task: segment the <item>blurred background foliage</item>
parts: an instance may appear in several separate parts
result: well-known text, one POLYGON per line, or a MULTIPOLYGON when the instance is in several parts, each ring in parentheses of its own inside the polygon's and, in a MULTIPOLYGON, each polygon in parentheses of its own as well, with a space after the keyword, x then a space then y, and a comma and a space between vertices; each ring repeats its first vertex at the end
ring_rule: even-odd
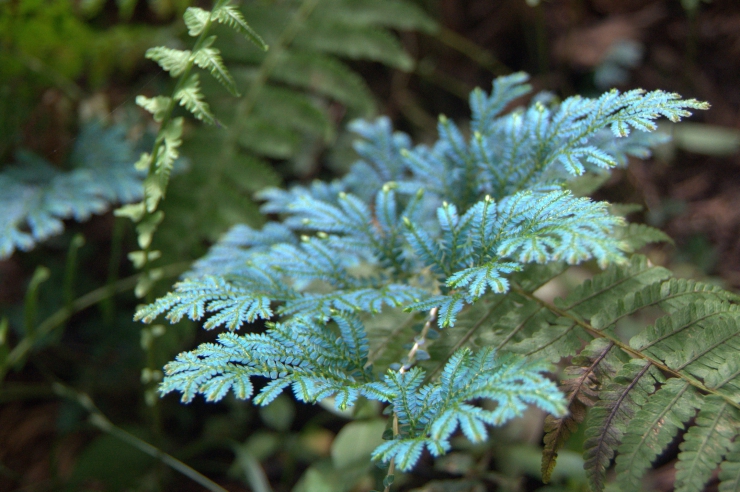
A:
MULTIPOLYGON (((344 125, 353 118, 385 114, 420 142, 433 138, 438 112, 465 122, 467 93, 475 86, 488 87, 493 77, 520 69, 532 73, 534 87, 562 97, 577 93, 591 96, 609 87, 669 90, 712 103, 713 109, 680 126, 664 125, 673 138, 653 159, 616 172, 596 193, 597 198, 638 205, 629 218, 663 228, 676 242, 645 250, 653 262, 670 266, 679 275, 704 278, 736 289, 740 284, 740 4, 732 0, 246 0, 240 5, 249 23, 272 47, 264 54, 222 29, 217 42, 243 96, 237 100, 204 81, 204 90, 221 124, 208 129, 188 120, 182 158, 163 207, 166 217, 154 241, 163 254, 160 294, 230 226, 238 222, 261 224, 253 193, 264 186, 333 177, 354 159, 344 125)), ((212 337, 192 324, 143 326, 133 322, 135 277, 125 255, 136 247, 132 229, 101 206, 79 223, 68 208, 56 215, 64 227, 30 251, 3 255, 0 270, 0 491, 216 490, 245 491, 364 491, 376 488, 384 473, 367 462, 384 425, 379 408, 359 403, 351 416, 281 397, 264 410, 230 399, 218 406, 201 401, 183 407, 173 397, 158 401, 152 392, 161 374, 155 371, 178 352, 212 337)), ((82 139, 94 124, 117 129, 133 152, 148 141, 156 127, 132 102, 137 94, 152 96, 171 92, 172 81, 142 55, 151 46, 187 47, 181 15, 191 0, 0 0, 0 174, 35 162, 59 177, 106 162, 106 139, 82 139)), ((542 415, 533 410, 524 418, 496 432, 487 445, 472 446, 462 438, 451 454, 435 462, 426 459, 412 474, 396 479, 396 490, 443 491, 587 491, 576 437, 561 455, 551 486, 539 482, 542 415)), ((649 478, 653 490, 672 490, 672 449, 663 456, 649 478)), ((594 273, 588 266, 573 270, 542 294, 555 297, 594 273)), ((0 198, 0 215, 18 202, 6 191, 0 198)), ((50 183, 39 178, 26 183, 37 192, 50 183)), ((108 150, 121 154, 119 141, 108 150)))

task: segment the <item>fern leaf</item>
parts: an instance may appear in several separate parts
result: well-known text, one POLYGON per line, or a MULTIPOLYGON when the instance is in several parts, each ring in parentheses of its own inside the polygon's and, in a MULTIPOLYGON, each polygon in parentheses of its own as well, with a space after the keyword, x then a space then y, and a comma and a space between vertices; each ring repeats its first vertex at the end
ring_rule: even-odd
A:
POLYGON ((521 414, 528 404, 534 404, 547 411, 560 416, 566 413, 562 395, 550 381, 540 374, 549 367, 541 362, 526 361, 510 355, 500 356, 489 348, 474 354, 469 349, 462 349, 450 357, 442 371, 438 382, 421 386, 424 374, 422 370, 413 368, 405 374, 389 371, 380 394, 392 394, 391 402, 401 427, 408 430, 376 449, 372 456, 385 462, 397 457, 402 463, 396 463, 402 471, 409 470, 418 459, 425 446, 435 456, 443 454, 450 448, 449 438, 458 426, 471 441, 478 442, 487 436, 486 425, 500 425, 521 414), (483 398, 497 402, 495 410, 485 410, 471 405, 466 402, 483 398))
POLYGON ((325 111, 318 107, 315 101, 309 96, 298 93, 294 90, 275 87, 264 87, 261 92, 259 100, 255 102, 254 115, 264 120, 266 124, 281 125, 293 128, 299 135, 316 136, 320 137, 326 141, 333 139, 334 133, 333 125, 325 111))
POLYGON ((435 307, 439 308, 437 319, 438 325, 441 328, 450 327, 455 325, 457 315, 463 308, 465 301, 465 296, 459 293, 451 296, 434 296, 424 300, 415 302, 404 307, 406 311, 428 311, 435 307))
POLYGON ((556 301, 559 306, 567 310, 571 310, 585 318, 591 318, 613 303, 613 299, 622 297, 634 291, 658 281, 665 280, 670 277, 670 272, 664 268, 650 265, 647 259, 642 256, 636 255, 631 258, 629 265, 621 266, 612 266, 600 274, 577 287, 561 302, 556 301))
POLYGON ((388 462, 392 459, 397 463, 397 467, 403 471, 408 471, 417 463, 425 446, 431 449, 437 449, 431 440, 423 438, 416 438, 414 439, 394 440, 386 442, 374 450, 372 457, 377 460, 388 462))
POLYGON ((740 412, 722 398, 715 397, 710 395, 705 398, 700 411, 696 419, 696 425, 691 427, 687 433, 680 447, 679 461, 676 465, 676 492, 702 491, 710 479, 713 472, 731 448, 731 442, 737 435, 736 425, 740 416, 740 412))
POLYGON ((448 278, 447 283, 450 287, 458 288, 467 287, 471 298, 476 299, 482 296, 489 289, 495 293, 503 293, 508 291, 509 287, 509 283, 507 279, 502 277, 502 274, 507 274, 522 269, 518 263, 491 261, 479 267, 472 267, 458 272, 448 278))
POLYGON ((240 350, 240 340, 228 333, 219 335, 219 344, 204 344, 198 350, 180 354, 175 360, 164 367, 166 376, 160 387, 160 391, 163 395, 173 391, 182 391, 181 401, 190 402, 199 393, 203 393, 209 401, 217 401, 224 397, 229 389, 233 389, 237 398, 248 399, 253 393, 253 387, 249 379, 251 373, 240 366, 239 362, 248 363, 252 360, 247 353, 240 350), (208 358, 208 364, 201 363, 204 358, 208 358))
POLYGON ((664 384, 635 415, 631 420, 617 452, 616 469, 619 482, 623 490, 639 490, 641 486, 640 479, 651 464, 693 416, 702 403, 694 388, 688 382, 677 379, 671 379, 664 384))
POLYGON ((155 173, 159 178, 162 185, 162 191, 166 190, 166 185, 176 160, 179 156, 179 148, 182 142, 181 138, 182 136, 184 120, 181 116, 170 120, 166 127, 160 133, 163 138, 164 145, 154 160, 155 173))
POLYGON ((662 383, 664 379, 656 368, 648 362, 637 360, 624 364, 615 377, 600 390, 600 401, 587 413, 584 449, 584 467, 591 486, 594 491, 599 492, 603 491, 606 471, 625 432, 628 424, 653 392, 656 383, 662 383))
POLYGON ((700 300, 733 301, 736 297, 716 286, 690 280, 673 278, 663 282, 656 282, 632 293, 614 303, 604 306, 602 310, 591 318, 591 325, 600 330, 610 329, 622 319, 634 314, 642 309, 653 306, 658 306, 670 313, 685 309, 688 305, 700 300))
POLYGON ((727 455, 725 460, 722 464, 719 476, 720 481, 719 492, 736 492, 740 490, 740 440, 736 439, 731 446, 730 450, 727 455))
POLYGON ((507 345, 507 348, 517 353, 530 357, 541 358, 553 362, 557 362, 563 358, 576 354, 588 337, 580 326, 571 319, 559 318, 551 322, 547 328, 539 331, 532 336, 516 344, 507 345))
POLYGON ((169 111, 169 107, 171 103, 172 99, 166 96, 157 96, 153 98, 149 98, 141 95, 136 96, 136 104, 145 109, 153 115, 153 119, 157 122, 162 122, 165 114, 169 111))
POLYGON ((185 11, 183 17, 190 36, 195 37, 199 36, 203 31, 211 17, 211 13, 198 7, 188 7, 185 11))
POLYGON ((376 313, 380 312, 383 306, 399 307, 407 305, 426 294, 423 290, 402 284, 390 284, 379 288, 373 287, 358 288, 354 289, 338 290, 328 294, 315 294, 309 293, 298 295, 290 299, 279 310, 280 314, 293 314, 300 313, 304 316, 319 318, 329 316, 332 310, 344 312, 361 311, 376 313))
POLYGON ((372 94, 363 79, 341 62, 335 58, 317 53, 305 53, 292 51, 281 55, 281 62, 272 73, 272 79, 297 87, 307 89, 335 100, 347 106, 360 116, 368 116, 374 112, 374 103, 372 94))
POLYGON ((737 335, 740 331, 740 310, 737 305, 711 300, 695 302, 671 315, 658 319, 655 324, 647 328, 633 338, 630 343, 634 348, 665 362, 671 368, 684 371, 703 380, 707 386, 714 389, 720 388, 730 381, 726 378, 728 362, 734 359, 740 346, 737 335))
POLYGON ((517 257, 520 262, 534 261, 541 263, 563 259, 572 264, 579 263, 594 256, 604 268, 609 262, 621 261, 622 256, 616 243, 605 234, 620 223, 619 219, 606 213, 606 204, 572 197, 568 192, 556 192, 539 197, 526 193, 515 195, 499 206, 499 213, 506 227, 514 229, 516 233, 509 233, 498 248, 498 253, 503 256, 517 257))
POLYGON ((574 365, 566 369, 569 378, 564 380, 561 387, 566 392, 568 412, 565 416, 546 415, 544 426, 544 445, 541 468, 543 482, 548 484, 556 464, 558 453, 570 436, 585 419, 587 410, 595 405, 598 395, 598 386, 603 375, 615 372, 622 364, 617 355, 613 343, 604 339, 594 339, 573 361, 574 365))
POLYGON ((212 19, 222 24, 229 26, 245 36, 249 40, 261 49, 266 51, 269 48, 259 34, 248 25, 241 12, 235 6, 226 4, 215 9, 211 14, 212 19))
POLYGON ((669 243, 673 242, 671 238, 663 232, 658 229, 643 224, 631 223, 626 227, 618 229, 618 236, 623 242, 626 251, 633 252, 638 250, 647 244, 663 242, 669 243))
POLYGON ((257 318, 270 319, 273 313, 270 307, 270 300, 267 296, 255 297, 253 292, 228 283, 223 279, 215 277, 205 277, 197 280, 186 280, 176 285, 176 291, 137 311, 135 319, 150 322, 160 314, 167 312, 167 319, 174 323, 180 321, 184 315, 193 320, 199 320, 205 316, 206 312, 217 310, 222 311, 217 317, 209 319, 207 326, 210 329, 225 323, 230 330, 238 329, 244 321, 252 321, 257 318))
POLYGON ((193 60, 195 64, 207 71, 223 86, 234 96, 240 96, 236 86, 236 83, 224 64, 218 49, 210 47, 215 40, 215 36, 211 36, 208 40, 204 41, 203 45, 194 55, 193 60))
POLYGON ((404 71, 412 70, 414 62, 403 49, 397 39, 386 31, 368 26, 361 27, 342 24, 327 25, 322 23, 320 29, 310 26, 310 22, 322 22, 311 19, 307 30, 297 36, 296 43, 310 50, 333 54, 352 59, 365 59, 380 62, 404 71))
POLYGON ((215 124, 215 118, 211 111, 209 106, 205 101, 200 89, 199 79, 198 74, 192 74, 174 96, 175 100, 193 114, 196 118, 209 124, 215 124))
POLYGON ((203 394, 207 399, 215 401, 223 398, 232 389, 239 398, 249 398, 252 394, 251 377, 264 377, 272 380, 255 398, 255 403, 267 405, 285 388, 291 385, 297 398, 307 402, 315 402, 336 394, 338 407, 345 408, 352 405, 370 374, 359 364, 367 358, 367 342, 364 328, 358 319, 339 315, 337 319, 343 336, 338 339, 326 325, 298 319, 288 324, 275 324, 264 334, 251 334, 240 336, 230 333, 220 334, 217 344, 204 344, 194 351, 181 354, 165 368, 166 375, 159 390, 164 394, 173 391, 181 391, 183 401, 190 401, 198 394, 203 394))
POLYGON ((163 47, 148 48, 145 57, 158 63, 165 71, 169 72, 172 77, 178 77, 186 70, 191 60, 192 54, 189 50, 180 50, 163 47))
POLYGON ((83 126, 76 140, 71 158, 72 170, 63 173, 43 159, 27 152, 19 152, 16 156, 16 163, 0 172, 0 208, 3 212, 0 216, 0 259, 9 257, 17 249, 24 251, 32 249, 37 243, 62 232, 64 228, 63 220, 72 219, 79 221, 87 220, 91 215, 104 212, 114 203, 130 203, 141 199, 143 174, 131 165, 137 154, 136 149, 126 138, 126 130, 118 125, 107 128, 94 122, 83 126))
POLYGON ((417 30, 430 34, 438 30, 438 23, 415 4, 407 1, 383 0, 366 0, 354 1, 348 4, 341 0, 322 1, 317 8, 316 17, 322 19, 349 25, 359 26, 376 25, 404 31, 417 30))
POLYGON ((484 91, 478 88, 474 89, 470 95, 470 104, 472 116, 471 130, 482 135, 488 133, 495 117, 499 115, 509 103, 531 91, 531 86, 525 82, 529 81, 529 76, 525 73, 520 72, 495 79, 493 83, 493 88, 490 96, 487 96, 484 91))

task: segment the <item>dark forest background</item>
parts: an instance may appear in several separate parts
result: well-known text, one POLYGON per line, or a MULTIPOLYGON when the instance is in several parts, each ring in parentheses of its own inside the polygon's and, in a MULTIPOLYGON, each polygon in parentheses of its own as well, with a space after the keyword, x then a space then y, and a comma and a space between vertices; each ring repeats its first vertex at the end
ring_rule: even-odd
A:
MULTIPOLYGON (((345 452, 358 442, 337 443, 348 421, 342 416, 284 398, 261 410, 230 398, 218 405, 199 401, 184 407, 172 395, 152 406, 152 381, 145 370, 172 359, 175 354, 212 336, 186 322, 160 331, 131 321, 136 305, 126 252, 135 249, 135 233, 109 211, 82 223, 67 220, 64 233, 27 252, 17 252, 0 263, 0 360, 22 339, 21 324, 51 322, 55 327, 9 368, 0 386, 0 491, 113 490, 203 490, 202 486, 171 470, 126 440, 136 436, 175 456, 230 491, 371 490, 382 471, 342 474, 330 468, 332 454, 345 452), (116 285, 117 296, 93 295, 106 285, 116 285), (108 418, 116 429, 108 428, 90 415, 108 418), (74 314, 55 317, 73 301, 74 314), (34 276, 39 265, 46 267, 47 277, 34 276), (141 350, 156 337, 156 350, 141 350), (96 407, 84 407, 88 396, 96 407)), ((438 113, 463 121, 468 118, 467 95, 476 85, 488 89, 494 77, 521 70, 531 73, 533 87, 565 97, 576 93, 593 97, 610 88, 666 89, 713 105, 679 126, 663 126, 675 138, 648 161, 633 161, 628 169, 616 171, 595 197, 640 205, 628 218, 661 228, 676 241, 644 250, 653 263, 669 266, 679 276, 705 279, 735 291, 740 285, 740 2, 736 0, 418 0, 413 2, 439 25, 438 29, 410 29, 392 32, 413 63, 349 58, 344 63, 364 80, 377 115, 384 113, 419 142, 434 138, 438 113)), ((145 134, 153 126, 132 101, 137 94, 167 94, 170 80, 142 56, 148 47, 185 39, 181 16, 190 0, 123 1, 0 0, 0 170, 14 163, 19 152, 30 151, 63 169, 85 122, 97 119, 126 126, 130 135, 145 134)), ((340 174, 353 160, 343 128, 351 117, 373 113, 334 101, 323 106, 330 118, 327 135, 284 153, 262 147, 261 159, 272 167, 270 173, 237 178, 253 183, 236 192, 243 205, 213 221, 192 218, 215 206, 211 195, 195 193, 186 175, 207 160, 213 144, 193 122, 187 133, 183 154, 189 165, 173 178, 173 225, 159 238, 169 270, 155 292, 160 293, 232 223, 260 224, 250 186, 304 182, 340 174)), ((446 490, 587 491, 577 454, 565 455, 553 486, 539 482, 540 415, 533 415, 502 431, 487 447, 463 450, 435 463, 426 458, 396 490, 446 490)), ((672 491, 672 463, 678 447, 665 452, 649 479, 655 490, 672 491)), ((243 2, 267 9, 300 2, 243 2)))

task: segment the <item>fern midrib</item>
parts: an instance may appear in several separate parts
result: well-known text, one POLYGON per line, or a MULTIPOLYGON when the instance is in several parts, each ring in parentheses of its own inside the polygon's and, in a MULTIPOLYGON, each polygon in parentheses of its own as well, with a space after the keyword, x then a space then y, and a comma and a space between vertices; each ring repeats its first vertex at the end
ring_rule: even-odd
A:
POLYGON ((707 354, 721 345, 727 342, 732 338, 740 336, 740 333, 736 332, 722 338, 718 341, 695 355, 684 363, 676 367, 676 370, 681 370, 685 368, 689 365, 696 361, 700 358, 707 354))
MULTIPOLYGON (((539 303, 544 307, 559 316, 567 318, 572 320, 595 338, 603 338, 610 341, 627 353, 636 358, 645 360, 651 363, 665 373, 673 377, 682 379, 703 392, 714 395, 740 410, 740 404, 733 401, 715 389, 711 389, 698 380, 690 376, 676 370, 672 369, 659 360, 634 349, 611 334, 600 331, 571 313, 561 309, 552 304, 540 299, 528 292, 512 284, 512 290, 527 298, 539 303)), ((739 374, 740 374, 740 369, 735 374, 723 381, 718 387, 722 386, 739 374)))
MULTIPOLYGON (((717 428, 720 424, 724 414, 727 410, 728 403, 726 401, 717 413, 710 426, 705 427, 710 430, 704 436, 698 448, 694 451, 695 453, 694 457, 690 462, 691 466, 687 469, 682 469, 686 471, 686 476, 690 477, 695 474, 701 475, 701 471, 695 471, 697 464, 702 462, 702 458, 705 454, 704 450, 708 445, 714 441, 711 437, 718 433, 717 428)), ((679 463, 686 463, 682 459, 679 463)))
MULTIPOLYGON (((658 297, 645 304, 637 306, 633 305, 630 309, 610 321, 603 329, 606 329, 613 326, 623 319, 634 314, 638 311, 649 307, 653 307, 665 301, 677 299, 683 296, 688 296, 698 294, 709 294, 710 292, 691 290, 687 290, 685 291, 677 292, 665 297, 658 297)), ((723 299, 716 295, 721 301, 723 299)))
POLYGON ((594 298, 628 281, 662 267, 650 267, 650 268, 638 271, 632 274, 623 277, 605 287, 599 289, 595 289, 592 293, 567 306, 565 309, 569 311, 582 304, 593 299, 594 298))
MULTIPOLYGON (((651 367, 651 363, 648 362, 642 370, 637 374, 633 378, 629 385, 626 386, 622 392, 621 390, 617 400, 614 400, 608 416, 603 423, 603 428, 608 428, 611 426, 611 422, 615 419, 624 399, 629 395, 633 388, 637 385, 640 380, 648 371, 651 367)), ((599 450, 595 456, 600 456, 604 453, 601 451, 604 447, 606 436, 610 434, 606 432, 600 432, 595 448, 599 450)), ((606 448, 611 448, 607 444, 606 448)))
POLYGON ((566 329, 560 334, 556 337, 548 339, 547 343, 543 344, 528 352, 524 354, 527 357, 531 357, 531 356, 540 352, 551 346, 565 337, 567 337, 578 325, 574 323, 566 329))
MULTIPOLYGON (((680 390, 668 404, 664 406, 662 411, 653 418, 647 431, 643 433, 638 444, 635 447, 635 449, 642 449, 647 439, 653 437, 652 431, 657 427, 662 426, 661 422, 668 413, 690 387, 689 383, 685 381, 685 386, 680 390)), ((629 463, 627 466, 627 470, 633 470, 635 467, 634 462, 637 457, 638 459, 638 453, 634 452, 630 455, 629 463)))
POLYGON ((641 350, 647 349, 666 339, 671 337, 685 330, 690 328, 700 322, 715 316, 720 316, 725 313, 719 312, 711 312, 701 317, 694 319, 687 323, 674 330, 664 334, 652 340, 648 343, 642 346, 641 350))

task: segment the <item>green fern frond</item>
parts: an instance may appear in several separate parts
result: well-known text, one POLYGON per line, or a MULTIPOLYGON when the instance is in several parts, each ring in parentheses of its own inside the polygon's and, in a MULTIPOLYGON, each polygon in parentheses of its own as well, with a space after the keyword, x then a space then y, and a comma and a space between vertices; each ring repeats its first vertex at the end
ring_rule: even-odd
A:
POLYGON ((240 33, 257 46, 266 51, 268 46, 257 32, 249 26, 241 12, 233 5, 226 4, 219 7, 215 8, 211 15, 213 19, 220 23, 228 26, 240 33))
POLYGON ((644 224, 632 223, 619 230, 617 235, 623 242, 626 251, 635 252, 647 244, 664 242, 670 244, 674 242, 669 236, 662 231, 644 224))
POLYGON ((182 106, 192 113, 196 118, 208 124, 215 124, 215 118, 211 111, 209 106, 200 90, 199 77, 197 73, 191 75, 174 95, 174 99, 182 106))
POLYGON ((310 34, 300 34, 295 41, 309 50, 331 54, 355 60, 365 59, 380 62, 404 71, 409 71, 414 67, 414 62, 411 58, 402 48, 397 38, 384 30, 371 27, 361 27, 343 24, 326 25, 321 21, 317 20, 316 22, 322 22, 322 28, 317 25, 310 30, 310 34))
POLYGON ((192 52, 188 50, 184 50, 174 49, 160 46, 158 47, 150 48, 146 53, 145 57, 156 62, 173 77, 177 77, 183 74, 191 61, 192 52))
POLYGON ((604 487, 606 471, 615 454, 616 449, 639 407, 645 404, 649 395, 653 393, 656 383, 661 383, 665 380, 656 367, 649 362, 639 360, 635 360, 625 364, 599 391, 599 402, 590 410, 586 419, 584 450, 584 468, 594 491, 601 492, 604 487))
POLYGON ((702 490, 710 479, 713 471, 717 468, 732 446, 732 441, 738 439, 738 421, 740 421, 740 411, 722 398, 707 396, 703 401, 694 426, 690 428, 680 446, 681 452, 678 457, 679 461, 676 465, 676 492, 689 492, 702 490))
POLYGON ((561 417, 549 415, 545 418, 544 429, 544 445, 542 459, 542 474, 543 482, 548 483, 555 466, 559 451, 584 420, 588 409, 594 406, 598 398, 598 390, 601 380, 605 374, 614 373, 623 363, 619 358, 619 350, 615 348, 614 343, 604 339, 595 339, 572 360, 573 365, 568 367, 564 373, 569 377, 563 380, 561 387, 566 393, 568 408, 568 414, 561 417))
POLYGON ((185 24, 188 29, 188 34, 193 37, 199 36, 207 26, 212 15, 212 13, 203 9, 196 7, 189 7, 185 12, 183 16, 185 24))
POLYGON ((694 388, 688 382, 677 379, 672 379, 664 384, 634 416, 627 427, 626 432, 617 451, 616 469, 622 490, 639 490, 641 486, 640 479, 664 448, 668 446, 678 432, 684 429, 686 423, 695 415, 695 411, 702 403, 694 388))
POLYGON ((719 488, 719 492, 730 492, 740 490, 740 439, 736 438, 732 444, 724 462, 722 464, 719 475, 720 483, 719 488))
POLYGON ((220 50, 211 47, 217 36, 212 36, 207 38, 202 47, 194 53, 193 61, 197 65, 207 71, 224 87, 234 96, 239 96, 240 94, 237 89, 236 83, 224 64, 220 54, 220 50))

